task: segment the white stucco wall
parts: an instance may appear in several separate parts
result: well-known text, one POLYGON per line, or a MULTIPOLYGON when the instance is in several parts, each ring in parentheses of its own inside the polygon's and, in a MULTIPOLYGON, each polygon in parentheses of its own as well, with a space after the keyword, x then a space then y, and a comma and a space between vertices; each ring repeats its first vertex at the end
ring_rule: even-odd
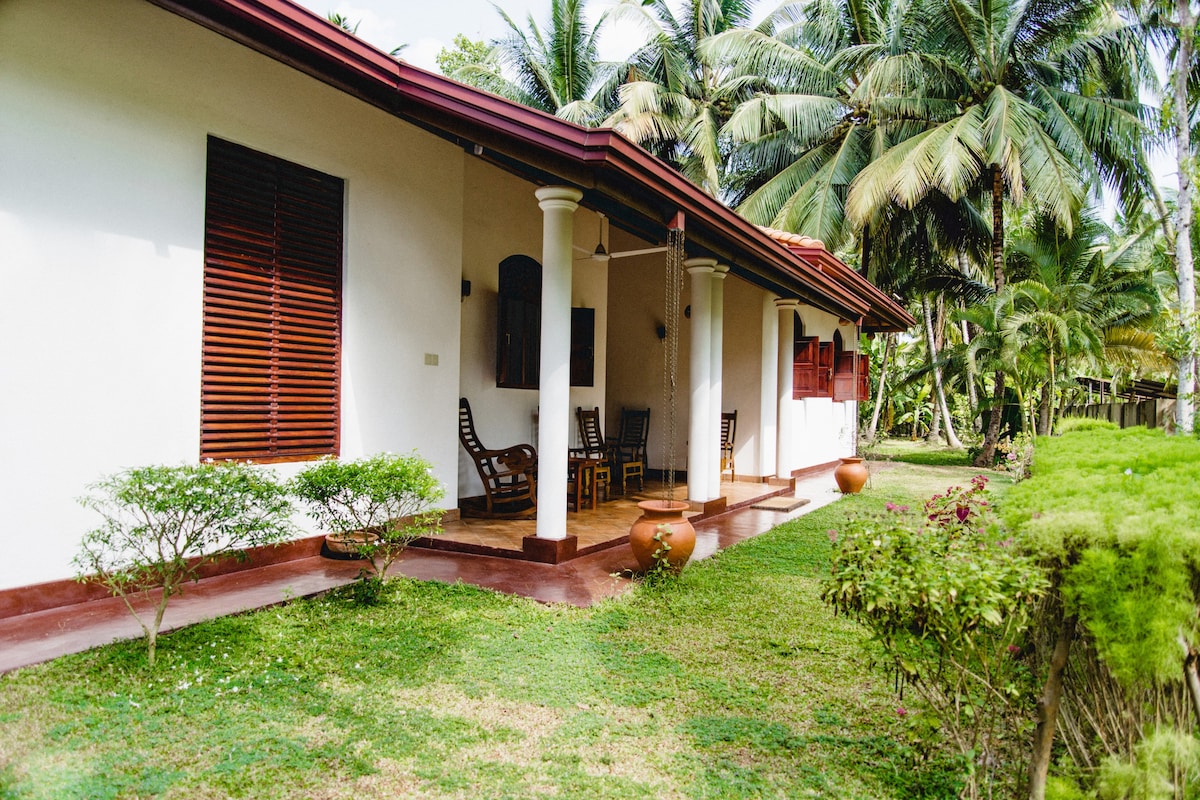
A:
POLYGON ((342 381, 342 456, 417 450, 430 460, 452 499, 457 493, 456 403, 459 392, 460 279, 463 265, 463 151, 269 59, 140 0, 6 0, 0 8, 0 296, 6 299, 0 330, 0 502, 5 510, 0 536, 8 556, 0 564, 0 589, 67 577, 79 535, 96 521, 74 502, 98 476, 137 464, 193 462, 198 458, 202 272, 206 138, 209 133, 341 177, 347 182, 342 381), (425 354, 437 355, 438 366, 425 366, 425 354))
MULTIPOLYGON (((667 420, 663 383, 665 342, 658 340, 656 325, 679 325, 680 333, 677 379, 677 415, 675 445, 676 469, 686 469, 688 422, 688 354, 690 322, 683 317, 689 291, 688 280, 685 275, 678 319, 670 320, 665 316, 664 253, 614 259, 609 262, 608 279, 609 303, 609 336, 607 356, 608 393, 609 406, 604 409, 604 433, 609 436, 618 436, 621 407, 651 409, 648 454, 649 468, 663 470, 667 420)), ((641 249, 652 245, 627 237, 619 247, 626 249, 641 249)))
MULTIPOLYGON (((793 438, 791 452, 793 470, 834 462, 840 457, 854 453, 855 425, 858 403, 851 401, 835 402, 830 398, 805 398, 793 401, 793 438)), ((832 341, 835 331, 840 331, 845 351, 857 350, 856 328, 850 323, 842 324, 838 317, 802 303, 798 312, 804 324, 804 336, 817 336, 823 342, 832 341)))
POLYGON ((723 410, 727 412, 737 410, 738 414, 734 445, 735 463, 739 478, 762 477, 759 467, 761 443, 760 423, 761 417, 761 353, 763 338, 762 312, 764 291, 742 280, 726 277, 724 295, 723 410))
MULTIPOLYGON (((486 447, 499 448, 525 442, 537 447, 538 391, 496 387, 496 340, 498 309, 498 264, 511 255, 527 255, 542 264, 543 213, 534 194, 538 186, 517 178, 477 158, 467 157, 464 179, 462 278, 471 282, 471 294, 461 301, 461 371, 460 394, 470 401, 478 436, 486 447)), ((572 306, 595 309, 595 362, 593 387, 570 387, 571 443, 578 444, 574 408, 605 407, 608 265, 586 259, 585 253, 577 253, 572 273, 572 306)), ((599 227, 597 215, 582 206, 574 212, 574 244, 590 252, 595 248, 599 227)), ((459 497, 482 496, 483 489, 472 461, 460 447, 458 457, 459 497)))

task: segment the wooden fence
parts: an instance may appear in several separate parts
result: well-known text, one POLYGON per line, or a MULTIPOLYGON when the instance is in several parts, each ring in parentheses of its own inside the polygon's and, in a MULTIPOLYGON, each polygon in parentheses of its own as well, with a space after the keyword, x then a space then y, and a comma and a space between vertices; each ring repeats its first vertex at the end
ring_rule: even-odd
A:
POLYGON ((1124 428, 1139 426, 1154 428, 1173 427, 1175 403, 1175 399, 1147 399, 1142 401, 1094 403, 1066 407, 1062 413, 1062 417, 1082 417, 1106 419, 1124 428))

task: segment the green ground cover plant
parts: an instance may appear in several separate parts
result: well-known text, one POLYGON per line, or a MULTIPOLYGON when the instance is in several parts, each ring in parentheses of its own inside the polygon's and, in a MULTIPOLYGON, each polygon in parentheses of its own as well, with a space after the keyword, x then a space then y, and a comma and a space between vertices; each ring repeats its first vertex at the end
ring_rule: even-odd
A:
POLYGON ((1108 424, 1083 424, 1060 437, 1038 439, 1031 477, 1010 490, 1003 508, 1005 523, 1022 537, 1040 560, 1052 586, 1037 620, 1039 659, 1047 674, 1041 698, 1034 769, 1049 770, 1054 753, 1070 756, 1056 761, 1060 796, 1071 797, 1075 777, 1084 789, 1099 788, 1101 797, 1193 797, 1200 788, 1190 765, 1191 754, 1160 758, 1172 730, 1189 734, 1200 715, 1200 693, 1198 612, 1200 603, 1200 441, 1144 428, 1117 430, 1108 424))
POLYGON ((155 668, 133 643, 119 643, 0 677, 0 797, 42 798, 105 797, 452 797, 727 798, 757 797, 952 798, 962 789, 963 766, 949 749, 929 746, 898 698, 882 653, 861 625, 835 614, 820 600, 820 584, 830 565, 829 531, 852 513, 892 502, 915 504, 939 489, 969 480, 972 470, 892 463, 877 470, 868 489, 689 567, 682 574, 588 609, 543 605, 470 587, 399 579, 385 584, 379 604, 365 607, 341 592, 186 628, 162 639, 155 668))

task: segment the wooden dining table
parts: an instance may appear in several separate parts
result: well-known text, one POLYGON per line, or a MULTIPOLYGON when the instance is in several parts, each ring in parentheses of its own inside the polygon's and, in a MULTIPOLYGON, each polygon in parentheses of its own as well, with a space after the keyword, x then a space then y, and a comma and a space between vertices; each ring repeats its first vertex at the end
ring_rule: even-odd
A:
POLYGON ((585 495, 585 486, 587 489, 586 496, 590 498, 589 508, 595 509, 597 504, 598 484, 598 469, 603 467, 605 460, 601 457, 593 457, 574 455, 569 455, 568 460, 569 478, 569 487, 573 487, 568 497, 569 502, 574 502, 574 510, 578 511, 582 509, 585 495))

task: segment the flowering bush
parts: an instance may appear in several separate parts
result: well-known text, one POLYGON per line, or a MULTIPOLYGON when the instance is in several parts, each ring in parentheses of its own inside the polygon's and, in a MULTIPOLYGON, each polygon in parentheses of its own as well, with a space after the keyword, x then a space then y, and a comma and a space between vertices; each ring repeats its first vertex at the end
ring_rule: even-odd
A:
POLYGON ((244 548, 275 542, 287 537, 291 530, 287 521, 291 508, 285 492, 269 472, 248 465, 212 462, 197 465, 151 466, 132 469, 99 480, 79 502, 103 516, 102 525, 84 536, 74 562, 82 581, 96 580, 122 599, 145 633, 149 663, 154 664, 157 634, 170 597, 181 592, 183 582, 196 579, 201 565, 227 557, 242 555, 244 548), (131 595, 153 591, 157 596, 152 619, 146 620, 132 605, 131 595))
POLYGON ((378 540, 362 542, 354 547, 366 558, 371 568, 360 575, 358 598, 369 603, 377 598, 388 569, 403 549, 416 538, 438 532, 439 511, 431 507, 444 496, 444 491, 432 473, 430 464, 416 455, 404 457, 387 453, 352 461, 324 460, 300 473, 290 482, 290 489, 307 507, 310 515, 329 532, 368 531, 378 535, 378 540))
POLYGON ((1028 673, 1019 657, 1035 601, 1045 591, 1046 581, 1033 559, 1020 553, 994 518, 986 491, 987 478, 977 475, 968 487, 953 487, 927 501, 920 510, 888 503, 882 513, 853 519, 842 531, 829 531, 834 548, 832 573, 823 586, 823 598, 838 610, 856 615, 883 645, 903 682, 922 694, 961 753, 980 763, 1000 764, 1019 747, 1024 714, 1019 702, 1030 690, 1028 673))
POLYGON ((1034 437, 1027 433, 1019 433, 1013 438, 1006 437, 997 442, 997 454, 998 466, 1012 475, 1015 482, 1029 477, 1034 453, 1034 437))

